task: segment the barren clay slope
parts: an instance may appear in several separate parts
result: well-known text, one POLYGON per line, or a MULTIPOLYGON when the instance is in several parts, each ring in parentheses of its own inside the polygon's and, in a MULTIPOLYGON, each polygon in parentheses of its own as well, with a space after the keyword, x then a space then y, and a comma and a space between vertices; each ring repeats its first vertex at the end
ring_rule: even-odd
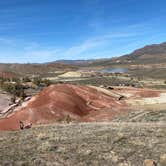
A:
POLYGON ((14 112, 4 119, 0 120, 0 130, 14 130, 19 129, 19 121, 23 121, 25 124, 32 123, 33 125, 42 124, 46 124, 56 122, 68 122, 72 121, 83 122, 107 122, 111 121, 120 114, 127 113, 131 111, 137 111, 143 107, 145 111, 149 106, 153 108, 157 103, 160 109, 160 105, 166 104, 165 98, 166 92, 164 91, 159 91, 148 89, 143 89, 128 87, 116 87, 115 86, 113 90, 109 90, 92 86, 83 86, 67 84, 58 84, 56 85, 52 85, 46 88, 33 98, 22 106, 13 111, 14 112))
POLYGON ((0 130, 11 130, 18 129, 20 120, 26 123, 33 123, 33 125, 38 124, 50 123, 58 121, 62 121, 67 117, 73 120, 89 122, 94 121, 110 121, 113 117, 115 115, 119 113, 123 110, 124 112, 126 106, 124 101, 120 101, 116 98, 112 96, 107 95, 91 87, 84 86, 80 86, 65 84, 60 84, 56 85, 53 85, 45 89, 36 96, 29 101, 26 106, 21 108, 5 119, 0 121, 0 130))

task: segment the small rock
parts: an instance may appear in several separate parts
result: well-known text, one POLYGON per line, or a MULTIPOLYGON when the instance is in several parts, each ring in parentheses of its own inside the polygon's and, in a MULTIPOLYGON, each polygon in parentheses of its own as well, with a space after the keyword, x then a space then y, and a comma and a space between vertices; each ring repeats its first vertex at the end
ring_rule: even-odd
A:
POLYGON ((119 156, 112 156, 112 162, 117 163, 119 158, 117 157, 119 156))
POLYGON ((91 150, 88 150, 84 153, 87 155, 91 155, 92 153, 92 151, 91 150))
POLYGON ((111 156, 112 162, 117 163, 119 159, 119 158, 114 151, 111 151, 111 156))
POLYGON ((117 166, 131 166, 131 163, 127 162, 122 162, 124 163, 121 163, 117 166))
POLYGON ((166 154, 162 154, 160 157, 160 162, 161 166, 166 166, 166 154))
POLYGON ((157 166, 156 162, 154 160, 150 159, 146 159, 145 161, 144 159, 144 166, 157 166))
POLYGON ((56 150, 56 152, 60 153, 64 153, 66 151, 65 147, 58 147, 56 150))
POLYGON ((3 141, 5 139, 1 137, 0 136, 0 141, 3 141))

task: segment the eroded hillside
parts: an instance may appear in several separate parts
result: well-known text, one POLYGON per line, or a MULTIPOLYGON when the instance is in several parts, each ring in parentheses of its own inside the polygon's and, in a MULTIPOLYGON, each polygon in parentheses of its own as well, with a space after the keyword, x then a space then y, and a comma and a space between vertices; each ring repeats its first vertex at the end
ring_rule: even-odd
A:
POLYGON ((112 87, 107 88, 92 86, 86 86, 67 84, 56 84, 48 87, 43 90, 29 100, 24 102, 20 105, 14 104, 14 108, 5 116, 5 111, 2 111, 0 115, 4 117, 0 121, 0 130, 18 130, 20 126, 19 127, 19 122, 22 121, 26 124, 32 123, 33 125, 44 124, 48 124, 56 122, 58 123, 69 122, 109 122, 123 114, 125 115, 131 112, 139 112, 143 111, 145 113, 151 109, 149 108, 157 108, 153 111, 160 111, 163 109, 163 105, 166 105, 165 97, 166 95, 166 91, 162 90, 157 90, 128 87, 112 87))

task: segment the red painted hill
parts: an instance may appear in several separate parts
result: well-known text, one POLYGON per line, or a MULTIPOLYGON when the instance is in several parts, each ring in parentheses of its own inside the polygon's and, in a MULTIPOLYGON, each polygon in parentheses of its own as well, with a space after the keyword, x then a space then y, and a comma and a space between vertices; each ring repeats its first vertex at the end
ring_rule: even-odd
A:
POLYGON ((0 130, 12 130, 19 129, 19 122, 20 120, 25 123, 42 124, 51 123, 62 120, 69 115, 72 120, 88 122, 95 121, 111 121, 112 117, 123 110, 125 105, 124 101, 120 101, 115 97, 109 96, 91 87, 83 86, 79 86, 67 84, 59 84, 57 85, 53 85, 46 88, 37 95, 30 100, 25 107, 23 107, 17 111, 9 117, 0 121, 0 130))
POLYGON ((16 77, 16 75, 10 72, 0 72, 0 77, 5 78, 12 78, 16 77))

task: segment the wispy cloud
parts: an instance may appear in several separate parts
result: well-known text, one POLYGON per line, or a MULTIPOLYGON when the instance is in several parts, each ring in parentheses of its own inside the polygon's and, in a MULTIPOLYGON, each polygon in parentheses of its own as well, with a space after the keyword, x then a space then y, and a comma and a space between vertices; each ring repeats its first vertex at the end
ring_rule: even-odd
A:
MULTIPOLYGON (((48 44, 43 42, 29 41, 24 40, 20 41, 21 40, 16 40, 0 37, 0 43, 7 45, 12 48, 13 46, 18 51, 7 52, 8 57, 12 57, 11 60, 15 56, 16 61, 27 62, 42 62, 53 61, 59 59, 82 59, 106 57, 118 56, 129 52, 141 46, 142 42, 140 39, 143 35, 147 37, 144 37, 144 41, 149 41, 145 39, 150 38, 153 33, 151 30, 151 22, 141 22, 143 23, 128 25, 129 26, 120 27, 115 29, 102 31, 102 33, 98 34, 85 38, 81 42, 77 42, 77 44, 71 43, 69 47, 65 47, 61 46, 61 48, 55 45, 51 46, 47 46, 48 44)), ((5 52, 2 53, 5 55, 5 52)))
MULTIPOLYGON (((120 31, 122 32, 109 33, 102 35, 92 37, 88 39, 77 45, 75 45, 65 50, 66 51, 59 52, 62 56, 67 57, 76 56, 74 57, 79 57, 79 55, 83 56, 83 54, 91 51, 95 51, 108 45, 112 45, 115 40, 119 40, 119 41, 124 39, 134 37, 138 35, 140 35, 139 34, 132 32, 126 32, 120 31)), ((108 48, 106 49, 111 49, 109 48, 108 48)))
POLYGON ((85 53, 98 50, 99 49, 105 46, 114 42, 114 40, 120 40, 138 35, 138 34, 132 32, 120 31, 115 32, 109 32, 102 35, 101 35, 90 37, 77 44, 73 45, 70 46, 72 47, 64 48, 58 48, 54 46, 55 47, 45 47, 41 44, 37 42, 32 42, 24 44, 25 55, 28 55, 32 57, 36 56, 46 57, 54 59, 57 58, 57 59, 62 58, 72 59, 72 58, 76 59, 79 58, 80 54, 82 57, 84 54, 85 53))
POLYGON ((102 40, 94 39, 89 39, 85 41, 83 41, 80 45, 76 45, 69 48, 65 51, 62 53, 60 54, 64 54, 65 57, 73 55, 76 55, 77 56, 91 49, 93 49, 102 45, 103 45, 103 41, 102 40))

